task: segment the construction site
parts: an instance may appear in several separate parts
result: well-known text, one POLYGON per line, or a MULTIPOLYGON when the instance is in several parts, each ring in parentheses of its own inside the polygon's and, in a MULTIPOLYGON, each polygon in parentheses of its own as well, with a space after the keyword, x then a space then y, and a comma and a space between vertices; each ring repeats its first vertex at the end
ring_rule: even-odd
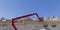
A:
POLYGON ((52 16, 47 18, 41 17, 39 17, 37 13, 31 13, 33 14, 29 14, 22 16, 10 19, 7 19, 3 17, 4 18, 0 18, 0 30, 60 30, 60 21, 59 17, 52 16), (35 18, 31 18, 29 17, 34 15, 38 17, 34 19, 35 18))

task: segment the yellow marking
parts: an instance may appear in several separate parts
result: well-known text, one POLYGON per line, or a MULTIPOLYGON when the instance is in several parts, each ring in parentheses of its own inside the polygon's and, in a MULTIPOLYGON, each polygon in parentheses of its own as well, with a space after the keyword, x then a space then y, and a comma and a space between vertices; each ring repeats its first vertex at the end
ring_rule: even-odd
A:
MULTIPOLYGON (((60 21, 46 21, 42 22, 32 21, 25 21, 21 22, 15 22, 16 27, 17 26, 29 24, 60 24, 60 21)), ((6 24, 7 25, 11 25, 13 23, 9 22, 0 22, 0 25, 6 24)))

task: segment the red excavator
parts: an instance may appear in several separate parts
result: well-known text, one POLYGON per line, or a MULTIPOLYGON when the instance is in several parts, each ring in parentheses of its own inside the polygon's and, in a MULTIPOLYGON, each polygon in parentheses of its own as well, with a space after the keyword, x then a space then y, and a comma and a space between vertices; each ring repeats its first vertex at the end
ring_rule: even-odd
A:
POLYGON ((37 13, 33 13, 31 14, 30 14, 18 17, 14 18, 12 18, 12 25, 14 29, 14 30, 18 30, 15 25, 14 22, 15 20, 27 17, 34 15, 36 15, 37 16, 39 20, 37 21, 42 22, 43 22, 43 18, 40 18, 37 13))

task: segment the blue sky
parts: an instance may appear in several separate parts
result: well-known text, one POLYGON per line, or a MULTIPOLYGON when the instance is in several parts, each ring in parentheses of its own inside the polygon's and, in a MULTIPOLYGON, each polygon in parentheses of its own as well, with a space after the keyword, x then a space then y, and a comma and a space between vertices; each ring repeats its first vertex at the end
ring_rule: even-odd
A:
POLYGON ((0 0, 0 18, 3 17, 8 18, 12 18, 25 15, 31 13, 37 12, 38 13, 40 17, 44 17, 55 16, 59 16, 60 18, 60 0, 0 0))

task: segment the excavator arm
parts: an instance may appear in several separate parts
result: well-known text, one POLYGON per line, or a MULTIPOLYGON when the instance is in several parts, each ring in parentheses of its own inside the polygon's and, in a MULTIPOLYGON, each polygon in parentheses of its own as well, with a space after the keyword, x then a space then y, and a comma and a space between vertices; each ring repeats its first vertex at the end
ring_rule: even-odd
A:
POLYGON ((36 15, 38 17, 39 21, 40 22, 44 21, 39 17, 37 13, 32 13, 34 14, 30 14, 23 16, 15 18, 12 18, 12 25, 15 30, 18 30, 15 25, 14 22, 15 20, 27 17, 34 15, 36 15))

